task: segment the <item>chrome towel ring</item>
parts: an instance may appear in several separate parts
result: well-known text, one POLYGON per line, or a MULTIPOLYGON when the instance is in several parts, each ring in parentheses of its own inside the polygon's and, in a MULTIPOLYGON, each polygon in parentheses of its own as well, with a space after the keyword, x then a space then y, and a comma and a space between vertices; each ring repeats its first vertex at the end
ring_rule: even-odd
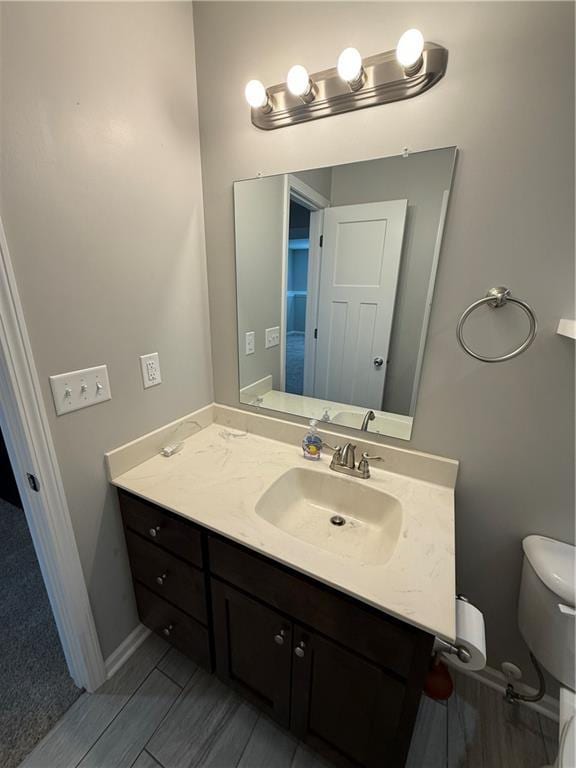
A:
POLYGON ((533 342, 537 332, 537 320, 534 310, 525 302, 511 296, 510 290, 505 287, 497 287, 489 290, 485 297, 473 303, 464 311, 459 320, 456 331, 458 342, 469 355, 483 362, 492 363, 503 362, 514 358, 526 350, 533 342), (474 352, 466 343, 463 338, 463 327, 468 316, 476 309, 485 304, 495 309, 503 306, 508 302, 516 304, 526 313, 530 323, 529 333, 524 342, 515 350, 505 355, 494 357, 487 357, 474 352))

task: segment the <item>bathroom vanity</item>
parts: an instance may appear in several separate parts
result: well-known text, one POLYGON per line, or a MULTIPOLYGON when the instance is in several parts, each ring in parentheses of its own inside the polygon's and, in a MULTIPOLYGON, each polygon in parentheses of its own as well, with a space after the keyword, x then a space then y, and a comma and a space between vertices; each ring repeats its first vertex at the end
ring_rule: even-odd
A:
POLYGON ((343 765, 388 766, 404 765, 433 642, 433 636, 364 605, 340 593, 159 508, 121 491, 120 499, 139 613, 143 623, 209 671, 215 669, 219 677, 312 747, 343 765))
MULTIPOLYGON (((236 430, 213 422, 185 441, 183 451, 168 459, 157 455, 110 479, 117 486, 141 623, 159 634, 334 763, 345 766, 402 766, 405 762, 435 635, 454 640, 454 579, 453 484, 457 463, 422 455, 420 468, 417 454, 380 445, 387 465, 417 456, 412 474, 433 472, 437 460, 441 484, 378 469, 368 481, 343 478, 328 470, 328 460, 310 465, 302 459, 299 446, 236 430), (327 517, 341 499, 349 528, 332 527, 327 517), (289 522, 309 504, 310 525, 289 522), (275 506, 283 512, 275 520, 270 512, 275 506)), ((223 422, 234 411, 214 406, 223 422)))

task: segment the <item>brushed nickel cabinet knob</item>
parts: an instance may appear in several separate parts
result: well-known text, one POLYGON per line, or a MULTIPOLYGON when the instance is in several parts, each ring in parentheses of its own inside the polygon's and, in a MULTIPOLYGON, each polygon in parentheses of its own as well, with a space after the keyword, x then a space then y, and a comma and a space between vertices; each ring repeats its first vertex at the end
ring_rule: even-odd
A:
POLYGON ((157 577, 156 578, 156 583, 161 586, 163 586, 165 581, 167 577, 167 573, 163 573, 163 574, 157 577))
POLYGON ((157 536, 160 531, 160 526, 155 526, 157 527, 150 528, 149 531, 150 536, 155 537, 157 536))
POLYGON ((171 632, 173 629, 173 625, 171 624, 163 628, 162 632, 166 637, 170 636, 171 632))
POLYGON ((295 655, 299 658, 303 658, 305 655, 305 648, 306 646, 304 641, 301 641, 295 649, 295 655))

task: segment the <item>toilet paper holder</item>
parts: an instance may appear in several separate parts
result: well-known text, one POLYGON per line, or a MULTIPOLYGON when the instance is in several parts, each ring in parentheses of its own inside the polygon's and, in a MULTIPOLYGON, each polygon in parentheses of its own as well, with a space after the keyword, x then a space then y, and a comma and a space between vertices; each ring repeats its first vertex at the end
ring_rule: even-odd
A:
POLYGON ((456 655, 461 662, 465 663, 469 663, 471 659, 471 653, 463 646, 458 646, 448 642, 440 638, 436 637, 433 650, 437 653, 452 655, 456 655))
MULTIPOLYGON (((461 645, 457 645, 444 640, 436 636, 433 648, 434 653, 438 653, 457 656, 460 661, 466 664, 470 662, 472 657, 468 649, 461 645)), ((470 602, 463 594, 458 594, 456 599, 465 602, 470 602)))

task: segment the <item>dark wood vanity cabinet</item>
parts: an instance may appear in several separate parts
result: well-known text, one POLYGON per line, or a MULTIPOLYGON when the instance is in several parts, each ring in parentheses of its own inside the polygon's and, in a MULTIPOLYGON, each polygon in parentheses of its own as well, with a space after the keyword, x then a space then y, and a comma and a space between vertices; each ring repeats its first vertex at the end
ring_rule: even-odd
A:
POLYGON ((405 763, 434 637, 264 557, 121 491, 120 500, 141 620, 203 666, 215 669, 219 677, 269 715, 335 764, 353 768, 399 768, 405 763))
POLYGON ((154 631, 210 672, 213 668, 212 640, 208 606, 207 572, 204 567, 203 545, 204 535, 200 528, 156 506, 143 501, 123 491, 118 491, 139 616, 143 624, 154 631))
POLYGON ((292 623, 285 617, 218 580, 212 579, 212 589, 216 666, 218 675, 236 690, 285 727, 290 727, 290 708, 292 653, 292 623))
POLYGON ((336 762, 347 765, 373 766, 402 765, 393 755, 400 753, 397 736, 404 705, 405 684, 349 649, 344 648, 314 632, 291 622, 275 611, 254 601, 233 588, 214 579, 212 585, 217 675, 301 739, 336 762))

